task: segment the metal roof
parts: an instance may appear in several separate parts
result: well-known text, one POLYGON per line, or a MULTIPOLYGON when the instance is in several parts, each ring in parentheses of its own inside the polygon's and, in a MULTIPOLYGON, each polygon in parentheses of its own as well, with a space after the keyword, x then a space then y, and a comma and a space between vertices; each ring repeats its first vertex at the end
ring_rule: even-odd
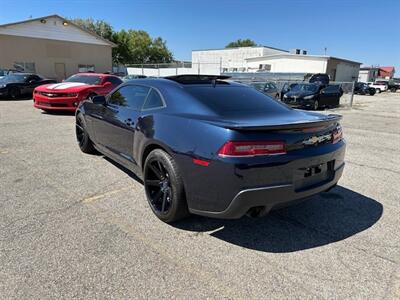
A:
POLYGON ((331 56, 315 55, 306 55, 287 53, 283 53, 281 54, 276 54, 264 56, 254 57, 244 59, 247 60, 256 60, 272 58, 278 57, 297 58, 295 57, 304 58, 308 58, 329 59, 335 59, 348 62, 362 65, 361 64, 360 62, 353 61, 346 59, 331 56))

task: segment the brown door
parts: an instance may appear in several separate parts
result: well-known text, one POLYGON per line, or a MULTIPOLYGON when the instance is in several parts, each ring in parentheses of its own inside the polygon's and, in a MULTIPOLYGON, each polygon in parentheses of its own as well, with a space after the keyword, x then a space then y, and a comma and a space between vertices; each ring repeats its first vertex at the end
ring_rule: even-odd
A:
POLYGON ((66 78, 66 74, 65 63, 55 63, 55 73, 57 77, 57 80, 60 82, 64 79, 66 78))

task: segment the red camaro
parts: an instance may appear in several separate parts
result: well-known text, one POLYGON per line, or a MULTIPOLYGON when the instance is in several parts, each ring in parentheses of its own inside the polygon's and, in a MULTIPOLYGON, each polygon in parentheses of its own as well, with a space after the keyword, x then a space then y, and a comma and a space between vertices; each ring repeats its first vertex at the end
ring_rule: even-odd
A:
POLYGON ((70 77, 61 83, 43 85, 35 88, 33 95, 34 107, 47 111, 52 110, 71 111, 75 111, 80 102, 90 97, 97 95, 103 95, 107 94, 121 83, 123 82, 119 77, 107 74, 95 73, 79 73, 70 77))

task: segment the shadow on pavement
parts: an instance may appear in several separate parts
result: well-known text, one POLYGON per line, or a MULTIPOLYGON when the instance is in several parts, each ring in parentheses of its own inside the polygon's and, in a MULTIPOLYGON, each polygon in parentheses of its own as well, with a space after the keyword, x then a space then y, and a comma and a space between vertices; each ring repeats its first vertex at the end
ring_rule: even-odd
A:
POLYGON ((65 111, 56 111, 48 110, 46 111, 42 110, 41 113, 43 114, 50 115, 61 116, 59 115, 66 116, 75 116, 75 112, 65 111))
MULTIPOLYGON (((135 173, 128 169, 123 166, 117 162, 116 162, 109 158, 103 155, 103 157, 105 160, 112 164, 125 173, 133 179, 139 183, 143 185, 143 180, 135 174, 135 173)), ((100 154, 98 155, 102 155, 103 154, 100 154)))
POLYGON ((317 247, 343 240, 367 229, 376 223, 382 215, 383 207, 379 202, 343 187, 338 186, 330 191, 313 197, 297 205, 274 211, 265 217, 257 219, 252 219, 247 217, 237 220, 219 220, 194 216, 172 225, 175 227, 184 230, 196 232, 203 232, 212 231, 210 235, 223 241, 243 247, 264 252, 281 253, 298 251, 317 247))
POLYGON ((4 97, 0 97, 0 101, 12 101, 16 102, 25 101, 33 101, 32 98, 32 96, 21 96, 15 99, 13 99, 6 97, 2 96, 4 97))

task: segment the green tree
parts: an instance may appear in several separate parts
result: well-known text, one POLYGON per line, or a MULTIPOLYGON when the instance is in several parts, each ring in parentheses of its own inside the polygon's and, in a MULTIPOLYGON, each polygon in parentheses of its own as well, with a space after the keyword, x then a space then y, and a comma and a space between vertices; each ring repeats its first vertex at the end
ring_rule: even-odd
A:
POLYGON ((115 58, 116 61, 126 64, 157 63, 167 63, 173 61, 173 56, 170 50, 167 48, 166 43, 162 38, 158 37, 153 39, 148 33, 142 30, 121 30, 120 32, 116 32, 113 36, 114 41, 117 45, 116 49, 117 55, 115 58))
POLYGON ((103 20, 95 20, 91 18, 83 19, 79 18, 71 19, 71 21, 75 24, 95 33, 105 39, 112 41, 112 37, 114 32, 112 27, 110 24, 103 20))
POLYGON ((244 47, 250 47, 258 45, 252 40, 250 39, 238 39, 238 40, 231 42, 225 46, 225 48, 229 48, 244 47))
POLYGON ((112 51, 113 63, 124 64, 160 63, 167 63, 173 61, 173 57, 172 53, 168 48, 165 41, 160 37, 152 38, 146 31, 140 30, 128 30, 114 31, 112 26, 104 20, 95 20, 91 18, 85 19, 75 18, 77 19, 71 19, 72 22, 86 29, 95 33, 103 38, 108 40, 116 44, 112 51))

